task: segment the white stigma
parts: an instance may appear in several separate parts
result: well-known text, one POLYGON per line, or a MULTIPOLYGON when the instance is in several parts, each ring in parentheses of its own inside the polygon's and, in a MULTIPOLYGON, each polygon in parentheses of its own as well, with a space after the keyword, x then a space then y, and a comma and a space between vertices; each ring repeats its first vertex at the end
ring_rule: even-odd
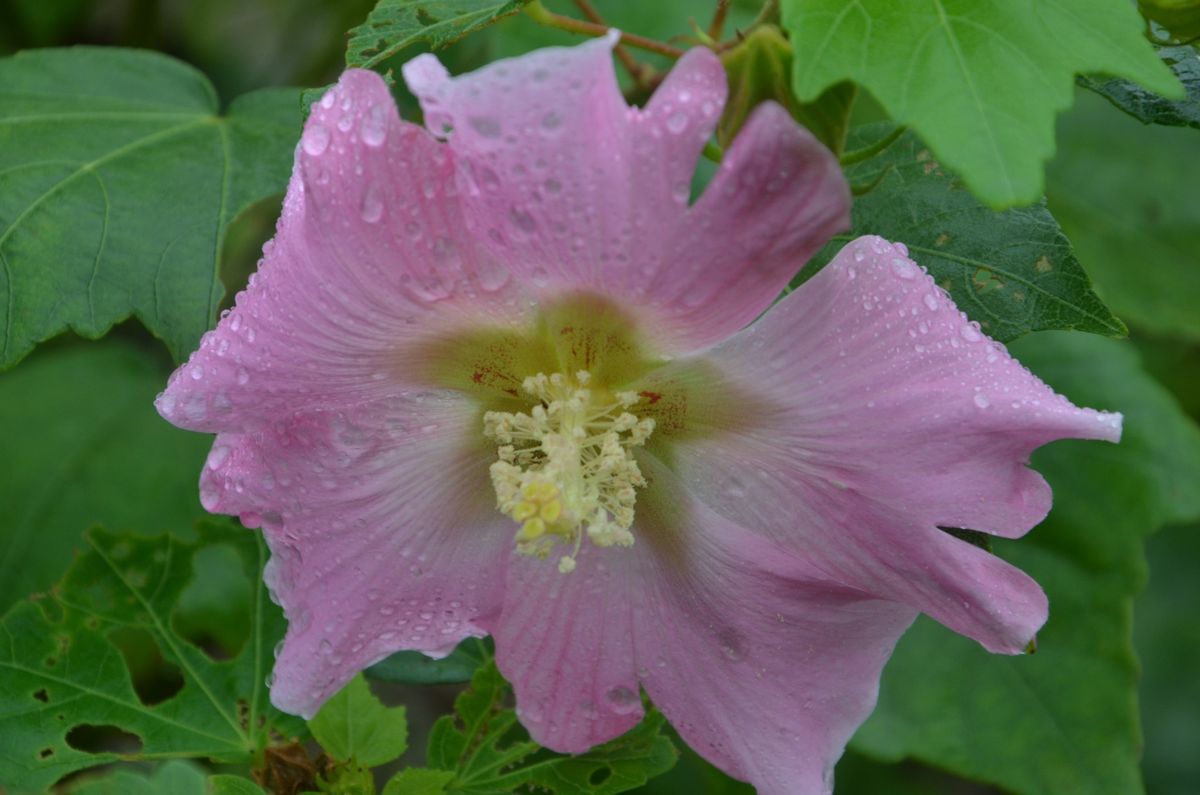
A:
POLYGON ((499 460, 491 465, 490 471, 499 509, 521 525, 515 536, 518 552, 545 559, 559 541, 572 547, 571 553, 560 557, 558 567, 563 574, 572 571, 584 536, 598 546, 631 546, 636 489, 647 484, 630 449, 643 444, 654 429, 654 419, 640 419, 626 410, 641 400, 635 392, 620 392, 602 397, 589 387, 590 373, 580 370, 571 379, 559 373, 549 376, 542 373, 524 379, 523 389, 539 401, 528 413, 486 412, 484 434, 498 443, 499 460))

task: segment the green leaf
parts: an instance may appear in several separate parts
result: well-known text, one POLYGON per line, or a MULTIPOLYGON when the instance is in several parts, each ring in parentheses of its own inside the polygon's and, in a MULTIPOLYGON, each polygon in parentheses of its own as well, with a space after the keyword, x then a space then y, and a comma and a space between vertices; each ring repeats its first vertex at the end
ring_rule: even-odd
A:
POLYGON ((830 87, 811 103, 801 103, 792 92, 790 79, 793 56, 790 45, 776 27, 764 25, 756 28, 741 42, 721 55, 730 86, 730 94, 717 129, 718 144, 727 148, 754 108, 763 101, 772 100, 784 106, 795 119, 809 130, 828 148, 836 154, 840 154, 845 144, 850 112, 857 89, 852 83, 840 83, 830 87))
POLYGON ((441 659, 433 659, 422 653, 413 651, 397 652, 366 670, 368 677, 385 681, 409 684, 447 684, 469 682, 478 667, 490 657, 488 640, 468 637, 451 654, 441 659))
POLYGON ((1186 94, 1182 100, 1167 99, 1128 80, 1103 78, 1094 76, 1080 76, 1078 84, 1103 96, 1118 108, 1146 124, 1177 126, 1200 127, 1200 55, 1191 46, 1158 47, 1158 54, 1184 87, 1186 94))
POLYGON ((240 97, 221 115, 212 85, 191 67, 162 55, 145 51, 84 47, 28 51, 0 60, 0 368, 14 364, 37 343, 70 328, 87 337, 100 337, 116 322, 135 313, 178 359, 193 348, 214 318, 223 290, 218 274, 222 240, 230 221, 248 205, 285 189, 301 118, 296 90, 268 89, 240 97))
POLYGON ((251 780, 239 776, 227 775, 218 775, 208 778, 209 795, 267 795, 264 790, 251 780))
POLYGON ((165 384, 170 365, 159 350, 150 351, 115 337, 100 343, 79 343, 38 352, 20 368, 0 375, 0 433, 9 462, 0 483, 0 612, 31 592, 48 589, 61 575, 74 550, 85 548, 81 531, 94 524, 154 534, 171 527, 189 528, 203 513, 197 498, 196 483, 211 437, 181 431, 162 421, 153 408, 153 397, 165 384))
POLYGON ((350 31, 346 62, 347 67, 370 68, 419 41, 434 49, 446 46, 473 32, 481 29, 504 17, 519 11, 530 0, 380 0, 364 23, 350 31))
POLYGON ((1200 482, 1200 432, 1159 385, 1143 373, 1131 344, 1091 336, 1055 333, 1029 338, 1013 348, 1024 363, 1078 404, 1122 410, 1125 414, 1125 436, 1119 445, 1074 441, 1057 442, 1035 454, 1034 463, 1054 488, 1055 504, 1048 519, 1023 540, 994 542, 999 553, 1035 577, 1048 593, 1051 613, 1033 656, 991 656, 974 643, 924 618, 903 638, 885 671, 878 708, 853 741, 858 750, 892 761, 909 755, 968 777, 993 783, 1021 795, 1084 792, 1094 795, 1129 795, 1143 791, 1137 766, 1141 748, 1135 698, 1139 670, 1131 647, 1132 598, 1145 582, 1142 538, 1166 521, 1195 513, 1195 496, 1176 487, 1200 482))
MULTIPOLYGON (((1006 342, 1032 330, 1071 329, 1118 337, 1126 330, 1096 296, 1066 237, 1043 204, 997 212, 981 205, 912 133, 907 133, 880 154, 846 169, 851 183, 879 184, 853 203, 851 233, 835 237, 800 274, 799 281, 807 280, 849 240, 861 234, 875 234, 906 244, 914 260, 927 269, 962 309, 992 337, 1006 342)), ((850 136, 850 148, 863 147, 890 134, 892 126, 882 123, 856 128, 850 136)))
POLYGON ((1200 342, 1200 281, 1196 254, 1200 249, 1200 194, 1197 189, 1199 143, 1193 130, 1144 126, 1118 113, 1094 96, 1082 94, 1078 107, 1062 119, 1060 154, 1050 165, 1048 191, 1050 206, 1075 244, 1103 299, 1132 324, 1156 332, 1200 342))
POLYGON ((1200 703, 1200 677, 1196 676, 1195 661, 1200 658, 1200 629, 1193 610, 1180 607, 1200 605, 1200 578, 1196 577, 1196 565, 1200 558, 1200 524, 1163 531, 1148 540, 1147 553, 1151 575, 1147 589, 1137 600, 1134 621, 1136 646, 1142 669, 1139 694, 1145 734, 1143 769, 1148 791, 1160 795, 1190 795, 1200 779, 1200 756, 1193 752, 1200 744, 1200 712, 1194 706, 1200 703))
POLYGON ((206 795, 205 776, 203 770, 190 763, 179 761, 168 761, 159 766, 149 775, 123 769, 118 769, 101 776, 82 778, 66 790, 69 795, 206 795))
POLYGON ((385 764, 401 756, 407 748, 407 721, 404 707, 385 707, 371 691, 366 681, 360 673, 327 702, 308 724, 310 731, 330 757, 341 762, 352 761, 364 767, 374 767, 385 764))
POLYGON ((116 761, 176 757, 208 758, 223 763, 248 763, 265 747, 272 735, 302 732, 303 723, 275 711, 268 702, 266 678, 271 665, 271 647, 283 635, 283 617, 260 584, 248 609, 253 619, 251 638, 237 656, 217 661, 179 635, 173 621, 179 601, 193 575, 193 562, 199 550, 216 545, 233 547, 248 578, 256 582, 268 555, 260 534, 221 523, 202 523, 200 543, 186 543, 167 535, 150 538, 95 529, 86 536, 92 549, 78 558, 49 598, 20 602, 0 622, 8 642, 0 648, 0 736, 4 736, 4 752, 0 757, 0 785, 19 791, 43 791, 66 773, 116 761), (146 636, 163 660, 182 677, 182 688, 164 698, 138 690, 121 649, 127 637, 146 636))
POLYGON ((967 185, 990 206, 1003 207, 1036 201, 1042 192, 1042 164, 1054 152, 1054 116, 1071 104, 1074 73, 1104 72, 1136 81, 1165 96, 1180 96, 1180 86, 1140 34, 1141 20, 1127 0, 1011 0, 1002 3, 971 0, 924 0, 900 3, 889 0, 782 0, 782 18, 795 50, 794 87, 801 100, 810 100, 835 83, 851 78, 872 93, 895 120, 912 126, 950 168, 962 174, 967 185))
POLYGON ((477 669, 469 688, 455 699, 455 714, 438 719, 430 734, 427 753, 429 766, 457 773, 444 791, 456 795, 482 795, 499 792, 511 792, 519 787, 534 786, 558 794, 609 795, 638 787, 651 778, 669 770, 675 763, 678 755, 669 739, 663 733, 665 718, 651 710, 641 724, 620 737, 579 756, 565 756, 552 753, 531 740, 517 721, 515 711, 503 706, 511 697, 510 688, 491 661, 477 669))
POLYGON ((383 795, 445 795, 448 786, 455 776, 453 772, 449 771, 420 768, 408 768, 399 772, 388 781, 383 791, 383 795))

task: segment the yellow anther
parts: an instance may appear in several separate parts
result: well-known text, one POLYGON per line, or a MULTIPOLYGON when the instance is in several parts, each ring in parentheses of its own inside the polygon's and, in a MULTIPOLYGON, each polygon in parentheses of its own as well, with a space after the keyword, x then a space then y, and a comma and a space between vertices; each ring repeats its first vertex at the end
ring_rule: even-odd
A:
POLYGON ((518 522, 522 522, 536 515, 539 511, 539 507, 536 503, 528 501, 522 501, 515 506, 511 513, 512 518, 518 522))
POLYGON ((525 521, 516 535, 517 541, 533 541, 545 535, 546 531, 546 525, 544 521, 538 518, 532 518, 525 521))
MULTIPOLYGON (((554 523, 559 519, 562 513, 562 503, 557 499, 543 504, 539 512, 540 518, 548 523, 554 523)), ((514 514, 514 519, 518 518, 514 514)))
POLYGON ((570 378, 558 372, 549 376, 542 373, 523 379, 523 389, 538 401, 527 413, 488 412, 484 419, 484 434, 498 443, 498 459, 490 469, 499 509, 522 525, 515 536, 519 553, 545 558, 559 541, 574 546, 572 554, 559 557, 559 571, 573 571, 584 536, 600 547, 633 545, 632 527, 637 488, 647 485, 631 449, 644 443, 654 427, 653 419, 640 419, 627 410, 641 400, 635 391, 612 393, 592 383, 588 371, 579 371, 570 378))

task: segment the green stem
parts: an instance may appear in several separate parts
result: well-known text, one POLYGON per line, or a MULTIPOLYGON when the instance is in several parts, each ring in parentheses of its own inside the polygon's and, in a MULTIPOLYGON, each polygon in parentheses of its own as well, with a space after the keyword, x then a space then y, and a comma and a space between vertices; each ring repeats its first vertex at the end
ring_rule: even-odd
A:
MULTIPOLYGON (((596 37, 604 36, 610 30, 607 26, 576 19, 549 11, 540 0, 534 0, 524 7, 525 13, 538 23, 550 27, 581 35, 596 37)), ((665 43, 632 34, 622 32, 620 40, 622 44, 662 55, 674 59, 682 57, 684 51, 665 43)))
POLYGON ((892 145, 907 131, 907 126, 899 125, 887 135, 867 147, 843 153, 839 160, 843 167, 859 163, 874 157, 892 145))
POLYGON ((870 181, 865 183, 856 183, 851 185, 851 192, 854 197, 860 197, 869 193, 876 189, 882 181, 895 167, 893 163, 889 163, 886 167, 882 169, 876 177, 870 181))

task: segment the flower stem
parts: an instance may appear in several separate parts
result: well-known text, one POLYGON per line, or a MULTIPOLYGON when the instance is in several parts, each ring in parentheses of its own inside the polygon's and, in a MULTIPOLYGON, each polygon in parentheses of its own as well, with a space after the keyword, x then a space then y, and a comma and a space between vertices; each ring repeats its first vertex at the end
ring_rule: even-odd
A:
MULTIPOLYGON (((539 24, 577 34, 595 37, 603 36, 609 30, 608 26, 576 19, 549 11, 539 0, 534 0, 524 7, 527 14, 539 24)), ((623 32, 620 39, 621 43, 636 48, 659 54, 674 59, 682 57, 684 51, 665 43, 628 33, 623 32)))
POLYGON ((708 37, 715 41, 719 41, 723 33, 724 25, 730 4, 730 0, 718 0, 713 16, 708 28, 707 33, 708 37))
MULTIPOLYGON (((614 54, 639 88, 645 90, 655 71, 651 66, 637 61, 625 46, 618 44, 614 49, 614 54)), ((605 21, 589 0, 574 0, 577 6, 585 17, 593 23, 602 26, 606 29, 610 27, 605 21)))
POLYGON ((907 126, 899 125, 887 135, 872 144, 862 148, 843 153, 839 160, 842 166, 853 165, 868 160, 888 148, 907 131, 907 126))

